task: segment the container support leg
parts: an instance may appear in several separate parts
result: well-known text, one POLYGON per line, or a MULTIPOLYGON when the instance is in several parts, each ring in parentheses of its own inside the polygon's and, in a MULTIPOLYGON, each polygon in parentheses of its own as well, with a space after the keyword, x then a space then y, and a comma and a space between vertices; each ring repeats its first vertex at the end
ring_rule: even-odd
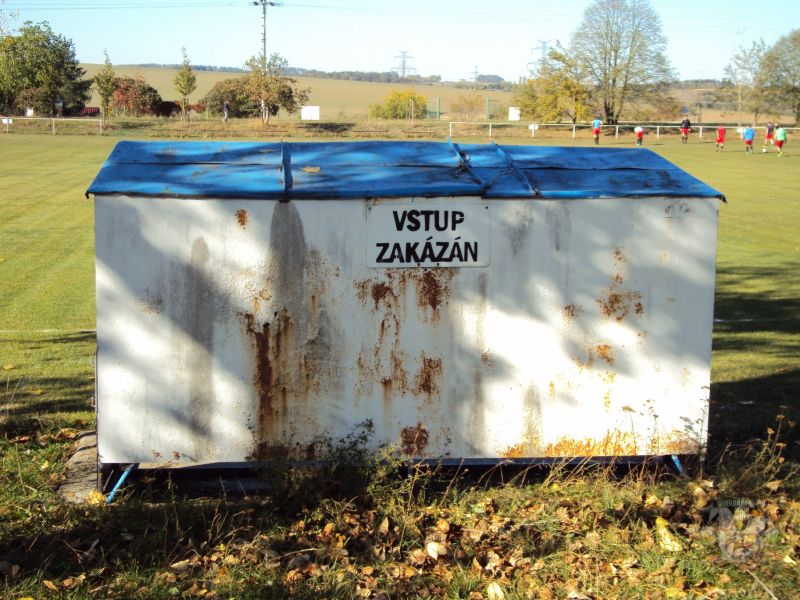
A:
POLYGON ((116 494, 121 487, 124 483, 127 478, 137 465, 135 464, 129 464, 124 471, 108 495, 106 499, 105 504, 107 506, 111 504, 116 494))

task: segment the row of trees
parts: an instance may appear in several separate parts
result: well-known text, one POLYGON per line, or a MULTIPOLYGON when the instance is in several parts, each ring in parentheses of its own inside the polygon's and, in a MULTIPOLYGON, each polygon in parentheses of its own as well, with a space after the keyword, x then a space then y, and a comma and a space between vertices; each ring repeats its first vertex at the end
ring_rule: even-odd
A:
POLYGON ((758 121, 760 115, 788 109, 795 119, 795 123, 800 123, 800 28, 782 37, 772 47, 767 47, 763 40, 756 41, 749 47, 740 47, 725 69, 723 84, 716 92, 716 99, 736 105, 740 112, 751 114, 754 121, 758 121))
MULTIPOLYGON (((180 99, 176 102, 164 102, 158 92, 141 77, 118 77, 106 52, 104 65, 93 79, 85 79, 86 71, 79 66, 72 41, 53 32, 47 22, 37 23, 25 22, 14 36, 9 30, 4 11, 0 11, 0 113, 9 114, 31 109, 40 114, 53 115, 60 109, 68 113, 79 113, 90 99, 92 85, 99 95, 103 118, 116 114, 129 116, 168 115, 179 110, 183 119, 188 119, 190 111, 189 97, 197 90, 197 79, 185 48, 181 51, 184 59, 172 82, 180 99)), ((276 53, 269 58, 253 57, 247 63, 247 75, 226 80, 216 85, 196 108, 208 107, 213 114, 221 113, 224 103, 228 103, 230 116, 259 116, 265 122, 282 110, 294 114, 306 100, 310 90, 299 88, 295 79, 282 75, 288 63, 276 53)))
MULTIPOLYGON (((669 92, 677 77, 666 55, 667 40, 663 33, 660 18, 647 0, 595 0, 585 11, 581 21, 566 47, 558 44, 541 60, 536 77, 517 87, 514 99, 525 117, 545 121, 585 121, 598 114, 607 123, 616 123, 623 117, 630 119, 672 118, 680 112, 677 101, 669 92)), ((800 31, 793 31, 768 49, 762 41, 738 52, 729 66, 719 96, 730 100, 734 95, 753 112, 755 118, 766 110, 774 112, 789 108, 800 122, 800 31)))

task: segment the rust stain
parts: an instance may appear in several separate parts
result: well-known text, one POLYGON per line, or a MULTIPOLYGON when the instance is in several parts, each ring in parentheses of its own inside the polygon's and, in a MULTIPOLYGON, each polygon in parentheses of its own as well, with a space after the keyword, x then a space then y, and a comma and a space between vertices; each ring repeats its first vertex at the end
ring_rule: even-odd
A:
POLYGON ((615 248, 614 253, 614 261, 618 266, 627 262, 627 258, 624 254, 622 248, 615 248))
POLYGON ((609 411, 611 404, 611 395, 609 391, 606 391, 603 398, 604 408, 609 411))
POLYGON ((261 304, 263 302, 267 302, 271 299, 271 295, 267 291, 262 289, 254 296, 252 302, 253 310, 253 314, 257 314, 260 310, 261 304))
POLYGON ((454 275, 454 269, 446 269, 438 268, 436 269, 427 269, 423 270, 421 276, 417 273, 415 273, 417 281, 417 302, 420 307, 430 307, 436 315, 439 306, 445 303, 449 300, 449 285, 450 281, 454 275))
POLYGON ((246 228, 248 221, 248 212, 244 209, 238 209, 236 212, 236 216, 238 223, 242 229, 246 228))
POLYGON ((701 451, 701 446, 695 441, 688 438, 684 432, 672 432, 662 446, 662 452, 670 454, 695 454, 701 451))
POLYGON ((520 443, 515 445, 511 446, 500 452, 500 456, 507 458, 520 458, 525 456, 526 444, 520 443))
POLYGON ((562 312, 563 318, 568 321, 573 319, 578 316, 582 311, 581 307, 575 304, 570 304, 565 306, 562 312))
POLYGON ((293 378, 304 373, 311 373, 311 377, 306 376, 306 382, 313 378, 315 364, 307 364, 308 356, 303 353, 299 358, 300 362, 297 366, 291 363, 293 322, 286 308, 275 312, 273 321, 257 325, 253 314, 243 314, 247 332, 253 340, 255 352, 253 382, 257 390, 259 405, 258 440, 263 441, 273 439, 276 426, 287 412, 288 396, 293 390, 293 378))
POLYGON ((614 382, 616 377, 616 373, 612 371, 605 371, 601 376, 602 381, 608 385, 612 385, 614 382))
POLYGON ((421 367, 415 378, 415 387, 413 391, 418 394, 424 394, 430 396, 439 392, 437 379, 443 374, 442 362, 441 358, 427 358, 423 352, 421 359, 421 367))
POLYGON ((637 302, 634 306, 635 312, 636 315, 641 316, 644 312, 644 308, 642 303, 641 302, 637 302))
POLYGON ((403 428, 400 435, 401 449, 404 454, 411 456, 418 456, 422 454, 427 446, 429 439, 429 434, 427 430, 420 422, 416 425, 403 428))
POLYGON ((254 315, 250 314, 244 314, 247 332, 252 337, 255 347, 255 366, 253 381, 257 390, 259 401, 258 439, 263 440, 270 427, 266 426, 272 423, 274 412, 272 401, 273 368, 270 358, 270 323, 264 323, 259 331, 255 325, 254 315))
POLYGON ((353 285, 356 291, 356 297, 362 304, 366 304, 367 300, 370 296, 370 289, 372 284, 371 280, 364 280, 360 281, 354 281, 353 285))
POLYGON ((490 355, 488 349, 481 354, 481 362, 484 364, 489 364, 490 359, 490 355))
POLYGON ((549 394, 551 398, 551 399, 555 399, 556 392, 555 385, 553 381, 550 381, 548 386, 549 390, 549 394))
POLYGON ((383 282, 379 282, 371 285, 371 296, 374 302, 375 308, 377 309, 380 303, 388 298, 393 298, 393 294, 392 287, 383 282))
MULTIPOLYGON (((614 318, 618 321, 622 321, 630 313, 633 308, 635 311, 637 306, 641 306, 641 302, 642 296, 641 292, 633 291, 620 290, 614 281, 609 289, 605 290, 602 296, 596 300, 600 307, 603 316, 607 318, 614 318)), ((637 314, 642 314, 637 310, 637 314)))
POLYGON ((600 344, 596 345, 594 349, 598 357, 606 362, 608 364, 613 366, 615 359, 612 348, 607 344, 600 344))
POLYGON ((547 445, 542 452, 543 457, 571 457, 594 456, 630 456, 639 454, 636 436, 628 432, 610 431, 603 438, 597 439, 593 438, 575 439, 564 437, 553 443, 547 445))

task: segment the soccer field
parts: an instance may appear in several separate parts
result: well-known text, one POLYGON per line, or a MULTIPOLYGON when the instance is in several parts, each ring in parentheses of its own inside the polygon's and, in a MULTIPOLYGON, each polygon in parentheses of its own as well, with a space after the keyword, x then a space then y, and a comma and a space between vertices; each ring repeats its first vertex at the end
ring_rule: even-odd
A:
MULTIPOLYGON (((66 426, 76 419, 89 422, 92 417, 90 410, 94 318, 93 205, 83 194, 116 141, 105 137, 73 136, 0 135, 0 311, 0 365, 7 390, 5 411, 33 416, 44 412, 58 415, 66 426)), ((684 146, 669 138, 647 146, 726 194, 729 203, 721 206, 719 238, 711 425, 712 444, 729 439, 743 440, 763 432, 785 404, 787 417, 799 417, 795 399, 800 388, 800 243, 796 225, 800 220, 800 157, 791 145, 780 159, 775 153, 746 155, 735 139, 724 153, 715 152, 713 142, 695 140, 684 146)), ((632 139, 603 139, 604 146, 630 147, 632 139)), ((458 141, 475 143, 487 140, 467 138, 458 141)))

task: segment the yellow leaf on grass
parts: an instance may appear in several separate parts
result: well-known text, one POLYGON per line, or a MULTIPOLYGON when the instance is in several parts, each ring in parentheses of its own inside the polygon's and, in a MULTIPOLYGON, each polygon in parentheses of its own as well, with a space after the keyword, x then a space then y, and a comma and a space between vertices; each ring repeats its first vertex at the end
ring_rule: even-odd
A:
POLYGON ((764 484, 764 488, 765 487, 770 491, 775 492, 781 487, 782 483, 780 480, 774 480, 764 484))
POLYGON ((678 538, 673 535, 669 529, 669 526, 666 520, 661 517, 657 517, 655 524, 656 536, 658 543, 660 549, 667 552, 679 552, 684 548, 678 538))
POLYGON ((94 490, 88 494, 86 498, 86 503, 92 506, 104 506, 106 499, 105 495, 100 492, 96 490, 94 490))
POLYGON ((45 393, 43 389, 40 389, 36 388, 38 389, 33 389, 27 390, 30 395, 35 396, 40 396, 44 394, 45 393))
POLYGON ((505 600, 505 594, 501 586, 496 582, 491 582, 486 589, 486 596, 488 600, 505 600))
POLYGON ((48 580, 43 580, 43 584, 48 590, 56 592, 59 591, 58 585, 57 587, 52 581, 48 580))
POLYGON ((788 555, 785 555, 782 560, 783 563, 793 566, 797 566, 798 563, 793 558, 788 555))
POLYGON ((12 370, 16 368, 16 366, 12 364, 7 364, 3 366, 3 369, 9 371, 7 370, 12 370))

